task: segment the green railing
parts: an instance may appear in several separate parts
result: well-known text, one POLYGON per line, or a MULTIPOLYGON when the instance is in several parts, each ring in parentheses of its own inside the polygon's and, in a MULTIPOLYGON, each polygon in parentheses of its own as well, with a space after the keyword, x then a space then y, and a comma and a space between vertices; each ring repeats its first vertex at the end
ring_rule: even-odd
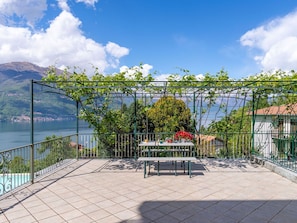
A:
MULTIPOLYGON (((80 134, 78 138, 79 146, 79 158, 136 158, 140 156, 140 152, 138 146, 139 142, 146 140, 150 141, 163 140, 173 137, 174 133, 139 133, 135 134, 131 133, 132 134, 109 134, 98 136, 87 134, 80 134)), ((207 157, 218 158, 249 158, 251 155, 251 133, 230 133, 227 135, 221 135, 219 138, 211 135, 196 134, 193 141, 195 146, 194 156, 201 158, 207 157)))
MULTIPOLYGON (((147 140, 152 141, 172 137, 173 133, 140 133, 136 134, 107 134, 98 136, 93 134, 78 134, 62 137, 57 137, 47 141, 44 141, 4 151, 0 151, 0 196, 5 194, 22 185, 28 183, 33 183, 36 178, 41 177, 55 170, 65 164, 75 159, 122 158, 136 158, 140 156, 138 145, 141 141, 147 140)), ((249 159, 253 157, 257 157, 274 163, 284 168, 297 172, 296 151, 297 141, 291 137, 286 140, 276 140, 271 139, 271 143, 267 141, 262 146, 252 146, 252 136, 248 133, 228 133, 219 137, 215 137, 210 135, 196 134, 193 141, 195 146, 193 155, 199 158, 204 158, 208 157, 215 158, 242 159, 249 159)), ((272 136, 268 134, 265 136, 268 140, 272 136)))
POLYGON ((269 161, 277 165, 294 172, 297 172, 297 138, 295 133, 284 133, 276 135, 272 133, 268 133, 266 134, 262 133, 260 134, 255 134, 255 138, 259 138, 255 141, 262 143, 255 145, 254 155, 260 159, 264 160, 269 161))
POLYGON ((30 182, 33 183, 35 178, 44 176, 44 175, 53 171, 58 167, 75 158, 78 156, 75 142, 73 146, 73 143, 76 139, 76 135, 72 135, 64 137, 58 137, 54 139, 46 141, 36 143, 3 151, 0 151, 0 196, 5 194, 22 185, 30 182))

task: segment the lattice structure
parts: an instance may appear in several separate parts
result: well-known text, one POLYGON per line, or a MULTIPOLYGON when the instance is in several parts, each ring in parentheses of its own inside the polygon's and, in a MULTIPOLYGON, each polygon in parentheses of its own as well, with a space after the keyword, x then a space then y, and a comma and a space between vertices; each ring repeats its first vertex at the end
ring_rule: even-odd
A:
MULTIPOLYGON (((135 124, 132 132, 120 132, 117 134, 149 134, 149 128, 138 129, 139 122, 143 122, 145 126, 149 126, 149 120, 136 120, 138 109, 136 102, 141 101, 148 109, 161 98, 165 96, 171 96, 175 98, 183 100, 191 112, 191 118, 197 147, 196 148, 197 156, 227 156, 231 157, 244 156, 249 156, 251 151, 267 156, 277 156, 281 149, 279 147, 284 143, 276 142, 274 138, 280 138, 280 136, 291 136, 296 133, 297 128, 295 116, 294 98, 295 94, 295 84, 292 82, 277 83, 279 87, 275 88, 269 87, 269 83, 263 83, 249 81, 207 82, 200 81, 196 82, 179 82, 179 83, 167 81, 151 82, 100 82, 90 81, 83 84, 72 82, 62 83, 64 89, 60 89, 61 83, 51 82, 34 82, 34 88, 39 88, 39 92, 46 93, 52 92, 69 97, 78 102, 78 112, 95 112, 99 119, 103 117, 102 107, 109 108, 106 110, 123 110, 124 107, 128 107, 134 105, 135 124), (73 92, 88 88, 89 95, 86 94, 78 98, 73 97, 73 92), (91 98, 94 104, 87 106, 83 103, 91 98), (275 105, 279 106, 272 115, 270 108, 275 105), (284 118, 290 115, 290 128, 286 118, 284 118)), ((121 141, 127 148, 127 140, 120 137, 121 141)), ((137 138, 132 136, 134 140, 137 138)))

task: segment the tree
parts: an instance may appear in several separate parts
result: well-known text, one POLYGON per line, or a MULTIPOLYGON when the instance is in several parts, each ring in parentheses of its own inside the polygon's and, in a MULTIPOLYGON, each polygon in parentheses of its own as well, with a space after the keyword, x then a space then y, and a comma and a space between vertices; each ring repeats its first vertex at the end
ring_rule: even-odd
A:
POLYGON ((117 96, 115 96, 117 93, 132 96, 136 92, 138 88, 143 88, 143 85, 148 85, 153 79, 151 75, 144 76, 140 69, 132 68, 124 72, 118 73, 111 75, 104 75, 98 72, 96 68, 93 76, 88 76, 85 71, 78 73, 75 72, 71 73, 66 68, 62 74, 57 74, 57 70, 53 67, 48 71, 48 75, 42 80, 49 84, 53 84, 55 88, 62 89, 66 95, 78 103, 80 107, 80 112, 79 117, 89 123, 90 127, 93 127, 96 134, 98 136, 106 133, 106 128, 104 127, 102 122, 114 122, 116 117, 124 117, 117 115, 110 111, 115 109, 113 108, 117 96), (133 71, 133 75, 131 75, 131 70, 133 71))
POLYGON ((189 108, 188 108, 183 100, 177 99, 172 96, 164 96, 157 101, 148 111, 148 116, 154 125, 155 132, 175 132, 181 129, 183 129, 187 131, 191 131, 191 113, 189 108))
POLYGON ((75 158, 76 154, 76 150, 70 146, 70 141, 71 141, 70 137, 61 137, 54 135, 46 137, 44 142, 42 142, 41 147, 37 150, 39 155, 43 159, 36 160, 35 163, 35 170, 37 171, 45 168, 64 160, 64 159, 68 159, 75 158))
POLYGON ((10 164, 9 163, 11 173, 24 173, 29 172, 29 167, 28 163, 26 166, 24 159, 20 156, 15 156, 17 157, 14 157, 10 164))
POLYGON ((131 103, 131 104, 125 112, 127 114, 128 118, 129 131, 130 133, 134 132, 134 129, 135 127, 138 133, 153 132, 154 130, 153 124, 149 118, 148 115, 149 106, 145 105, 142 100, 136 100, 135 103, 131 103))

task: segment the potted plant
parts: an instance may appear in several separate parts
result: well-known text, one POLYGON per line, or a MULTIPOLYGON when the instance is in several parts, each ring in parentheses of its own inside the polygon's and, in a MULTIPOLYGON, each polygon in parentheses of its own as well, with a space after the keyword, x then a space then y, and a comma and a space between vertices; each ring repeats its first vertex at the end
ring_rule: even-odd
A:
POLYGON ((182 130, 181 130, 177 132, 176 132, 174 136, 174 139, 180 141, 192 141, 194 137, 193 136, 192 134, 186 131, 182 130))

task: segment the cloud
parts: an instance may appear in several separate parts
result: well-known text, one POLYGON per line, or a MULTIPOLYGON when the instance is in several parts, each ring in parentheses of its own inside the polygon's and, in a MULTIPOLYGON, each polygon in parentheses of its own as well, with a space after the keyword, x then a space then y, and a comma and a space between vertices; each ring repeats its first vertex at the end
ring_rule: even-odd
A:
POLYGON ((297 25, 297 11, 295 11, 283 17, 275 19, 263 25, 249 31, 244 34, 240 39, 242 45, 250 48, 254 55, 254 59, 259 63, 264 71, 276 70, 277 69, 288 70, 297 69, 297 31, 296 33, 297 25))
POLYGON ((0 3, 0 23, 6 25, 16 25, 16 23, 24 23, 31 27, 34 26, 35 22, 42 18, 47 8, 46 0, 25 0, 27 1, 21 0, 1 0, 0 3), (15 16, 19 18, 19 21, 15 20, 15 16))
POLYGON ((59 8, 60 8, 65 11, 70 11, 70 9, 67 3, 67 0, 58 0, 58 4, 59 8))
POLYGON ((94 7, 96 5, 94 4, 98 2, 98 0, 76 0, 76 2, 81 2, 87 4, 85 5, 89 5, 94 7))
POLYGON ((138 66, 134 66, 131 68, 127 67, 129 66, 124 66, 120 67, 120 71, 121 73, 124 72, 126 73, 126 77, 129 78, 129 77, 133 77, 136 72, 142 72, 142 73, 144 77, 148 76, 149 73, 150 75, 150 71, 153 67, 153 66, 148 64, 144 64, 140 67, 138 66))
MULTIPOLYGON (((49 23, 49 27, 44 30, 34 31, 28 27, 22 27, 2 25, 0 23, 0 57, 1 63, 16 61, 27 61, 45 67, 53 65, 60 68, 68 67, 79 67, 88 71, 94 71, 93 67, 97 67, 101 73, 109 69, 118 67, 120 58, 129 54, 129 49, 112 42, 109 42, 105 45, 97 42, 90 38, 85 37, 84 34, 80 28, 82 22, 70 12, 66 1, 62 0, 59 0, 59 7, 64 10, 49 23)), ((4 6, 2 2, 0 6, 4 6)))

